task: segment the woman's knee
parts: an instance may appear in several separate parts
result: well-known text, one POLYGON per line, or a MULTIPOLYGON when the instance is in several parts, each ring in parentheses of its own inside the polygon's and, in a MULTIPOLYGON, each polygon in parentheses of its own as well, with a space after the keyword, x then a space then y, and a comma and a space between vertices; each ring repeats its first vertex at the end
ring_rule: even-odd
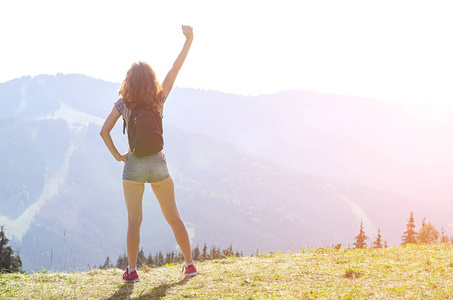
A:
POLYGON ((172 228, 175 227, 182 225, 185 226, 183 221, 179 214, 176 214, 176 215, 169 217, 166 218, 168 223, 172 228))
POLYGON ((142 216, 129 216, 128 219, 128 225, 131 226, 136 227, 140 227, 142 222, 142 216))

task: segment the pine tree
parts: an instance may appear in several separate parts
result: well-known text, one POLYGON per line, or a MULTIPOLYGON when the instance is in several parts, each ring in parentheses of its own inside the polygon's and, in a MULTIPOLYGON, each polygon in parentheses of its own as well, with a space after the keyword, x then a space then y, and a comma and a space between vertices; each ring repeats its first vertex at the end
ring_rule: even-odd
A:
POLYGON ((106 269, 113 268, 113 265, 110 260, 109 256, 108 255, 104 264, 105 265, 100 266, 101 269, 106 269))
POLYGON ((442 226, 441 231, 441 243, 448 244, 450 240, 448 236, 448 234, 447 236, 445 230, 442 226))
POLYGON ((360 231, 358 235, 355 237, 356 241, 354 244, 354 248, 357 249, 367 248, 366 247, 366 245, 365 240, 369 238, 365 235, 365 234, 363 230, 363 221, 362 219, 360 227, 360 231))
POLYGON ((414 231, 415 225, 414 223, 413 212, 411 211, 410 219, 409 219, 407 224, 406 225, 407 231, 405 231, 402 237, 402 241, 401 245, 405 246, 407 244, 415 244, 417 241, 417 237, 418 233, 414 231))
POLYGON ((218 258, 216 256, 216 247, 214 246, 212 246, 210 251, 209 258, 211 260, 218 258))
POLYGON ((436 229, 433 224, 429 223, 426 224, 424 218, 422 227, 420 230, 418 234, 417 242, 427 244, 436 244, 439 238, 439 233, 436 229))
POLYGON ((4 226, 0 226, 0 273, 4 272, 6 273, 23 272, 22 268, 22 262, 19 254, 14 255, 14 251, 10 246, 6 246, 10 240, 6 236, 4 230, 4 226))
POLYGON ((185 260, 183 255, 182 252, 178 252, 177 258, 177 262, 184 262, 184 260, 185 260))
POLYGON ((157 262, 158 266, 163 266, 165 264, 164 259, 164 257, 161 251, 158 252, 158 257, 157 262))
POLYGON ((378 235, 376 239, 373 243, 373 248, 383 248, 382 243, 382 237, 380 233, 380 227, 378 230, 378 235))
POLYGON ((234 256, 234 253, 232 248, 232 244, 230 244, 228 248, 223 250, 223 256, 226 257, 234 256))
POLYGON ((165 260, 165 264, 170 264, 171 262, 171 254, 172 253, 168 252, 166 254, 165 260))
POLYGON ((7 239, 5 232, 4 234, 4 226, 1 226, 0 229, 0 253, 4 252, 3 251, 3 247, 7 246, 6 245, 9 241, 8 237, 7 239))
POLYGON ((116 268, 124 269, 125 268, 128 266, 128 260, 126 252, 124 252, 124 254, 122 256, 120 255, 117 261, 116 268))
POLYGON ((137 260, 137 267, 141 267, 142 265, 146 263, 146 258, 144 252, 142 247, 138 253, 137 260))
POLYGON ((146 261, 146 264, 149 266, 153 266, 154 262, 153 258, 152 253, 150 253, 146 261))
POLYGON ((200 251, 198 245, 193 249, 192 257, 193 255, 193 260, 198 261, 200 257, 200 251))
POLYGON ((202 250, 202 254, 201 256, 202 260, 206 260, 208 258, 207 253, 207 246, 205 242, 203 249, 202 250))

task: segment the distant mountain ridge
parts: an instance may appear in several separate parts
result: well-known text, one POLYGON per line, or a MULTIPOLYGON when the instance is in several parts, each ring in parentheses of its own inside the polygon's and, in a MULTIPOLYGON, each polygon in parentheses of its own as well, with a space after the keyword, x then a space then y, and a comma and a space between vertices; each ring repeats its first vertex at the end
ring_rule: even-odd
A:
POLYGON ((244 97, 213 92, 208 92, 202 96, 195 90, 178 90, 174 100, 168 103, 167 110, 173 110, 168 115, 168 122, 182 124, 187 131, 206 133, 235 143, 246 149, 283 164, 306 172, 343 181, 380 188, 423 200, 425 193, 421 197, 421 191, 437 185, 441 177, 450 184, 453 180, 453 138, 453 109, 439 107, 411 106, 387 103, 383 101, 342 96, 328 95, 311 92, 286 92, 255 97, 244 97), (185 114, 188 109, 191 113, 185 114))
MULTIPOLYGON (((259 248, 264 251, 286 250, 303 246, 323 246, 335 243, 351 243, 358 232, 358 223, 363 219, 367 236, 377 235, 377 227, 389 244, 398 243, 411 209, 415 212, 416 221, 425 216, 437 226, 444 226, 448 232, 451 213, 441 207, 410 199, 421 190, 431 194, 431 182, 422 185, 424 179, 432 175, 433 169, 423 173, 430 160, 420 163, 402 159, 403 146, 417 145, 409 125, 394 129, 392 123, 407 109, 370 99, 372 110, 367 110, 367 100, 305 92, 292 92, 254 97, 245 97, 217 92, 175 88, 168 99, 164 113, 165 151, 176 186, 177 201, 194 245, 203 243, 225 245, 231 243, 246 254, 259 248), (398 143, 398 136, 406 136, 410 143, 398 143), (379 121, 385 131, 371 125, 379 121)), ((49 255, 53 255, 53 267, 82 269, 94 264, 102 264, 107 255, 114 259, 125 250, 126 211, 121 186, 122 163, 114 161, 99 136, 100 127, 113 106, 119 85, 79 75, 59 75, 25 77, 0 84, 0 103, 5 109, 0 120, 0 153, 7 163, 0 165, 0 224, 6 223, 6 232, 13 235, 12 244, 19 249, 27 272, 51 267, 49 255)), ((142 245, 146 252, 172 249, 176 246, 170 229, 163 218, 157 203, 147 186, 144 204, 144 221, 142 229, 142 245)), ((430 131, 437 125, 420 122, 410 117, 420 136, 425 139, 431 138, 430 131)), ((120 150, 127 148, 127 139, 122 134, 121 123, 111 133, 120 150)), ((431 179, 440 185, 450 181, 448 156, 445 160, 444 181, 431 179)), ((451 133, 449 120, 436 133, 441 136, 451 133)), ((445 203, 445 192, 432 202, 445 203)), ((451 145, 445 142, 443 150, 449 151, 451 145)))

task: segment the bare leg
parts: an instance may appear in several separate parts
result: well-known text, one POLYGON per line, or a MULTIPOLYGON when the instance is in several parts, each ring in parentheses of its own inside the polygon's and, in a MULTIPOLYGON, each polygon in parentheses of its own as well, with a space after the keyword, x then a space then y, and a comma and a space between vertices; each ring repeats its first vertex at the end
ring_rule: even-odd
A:
POLYGON ((166 179, 162 181, 156 183, 152 183, 151 185, 155 195, 159 202, 162 211, 165 218, 171 227, 174 233, 175 238, 181 250, 184 257, 186 263, 190 263, 192 261, 191 248, 187 230, 183 221, 180 216, 176 205, 174 187, 174 183, 171 176, 166 179))
POLYGON ((139 182, 131 181, 127 180, 123 180, 123 188, 128 214, 127 246, 128 262, 130 267, 136 267, 138 253, 140 240, 140 228, 142 220, 142 201, 144 190, 144 184, 139 182))

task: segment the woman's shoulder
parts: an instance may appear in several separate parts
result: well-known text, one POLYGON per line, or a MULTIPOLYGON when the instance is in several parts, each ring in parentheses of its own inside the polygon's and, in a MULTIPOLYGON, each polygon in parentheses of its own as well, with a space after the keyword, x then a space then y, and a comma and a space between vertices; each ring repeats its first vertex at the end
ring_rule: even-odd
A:
POLYGON ((123 104, 121 105, 124 105, 123 99, 121 97, 118 99, 117 100, 114 104, 115 104, 115 106, 123 104))
POLYGON ((119 98, 115 103, 114 101, 114 105, 121 113, 121 111, 125 106, 124 102, 123 102, 122 98, 119 98))
POLYGON ((127 110, 128 110, 125 104, 122 99, 123 98, 119 98, 114 104, 114 105, 120 113, 124 116, 128 115, 127 114, 127 110))

